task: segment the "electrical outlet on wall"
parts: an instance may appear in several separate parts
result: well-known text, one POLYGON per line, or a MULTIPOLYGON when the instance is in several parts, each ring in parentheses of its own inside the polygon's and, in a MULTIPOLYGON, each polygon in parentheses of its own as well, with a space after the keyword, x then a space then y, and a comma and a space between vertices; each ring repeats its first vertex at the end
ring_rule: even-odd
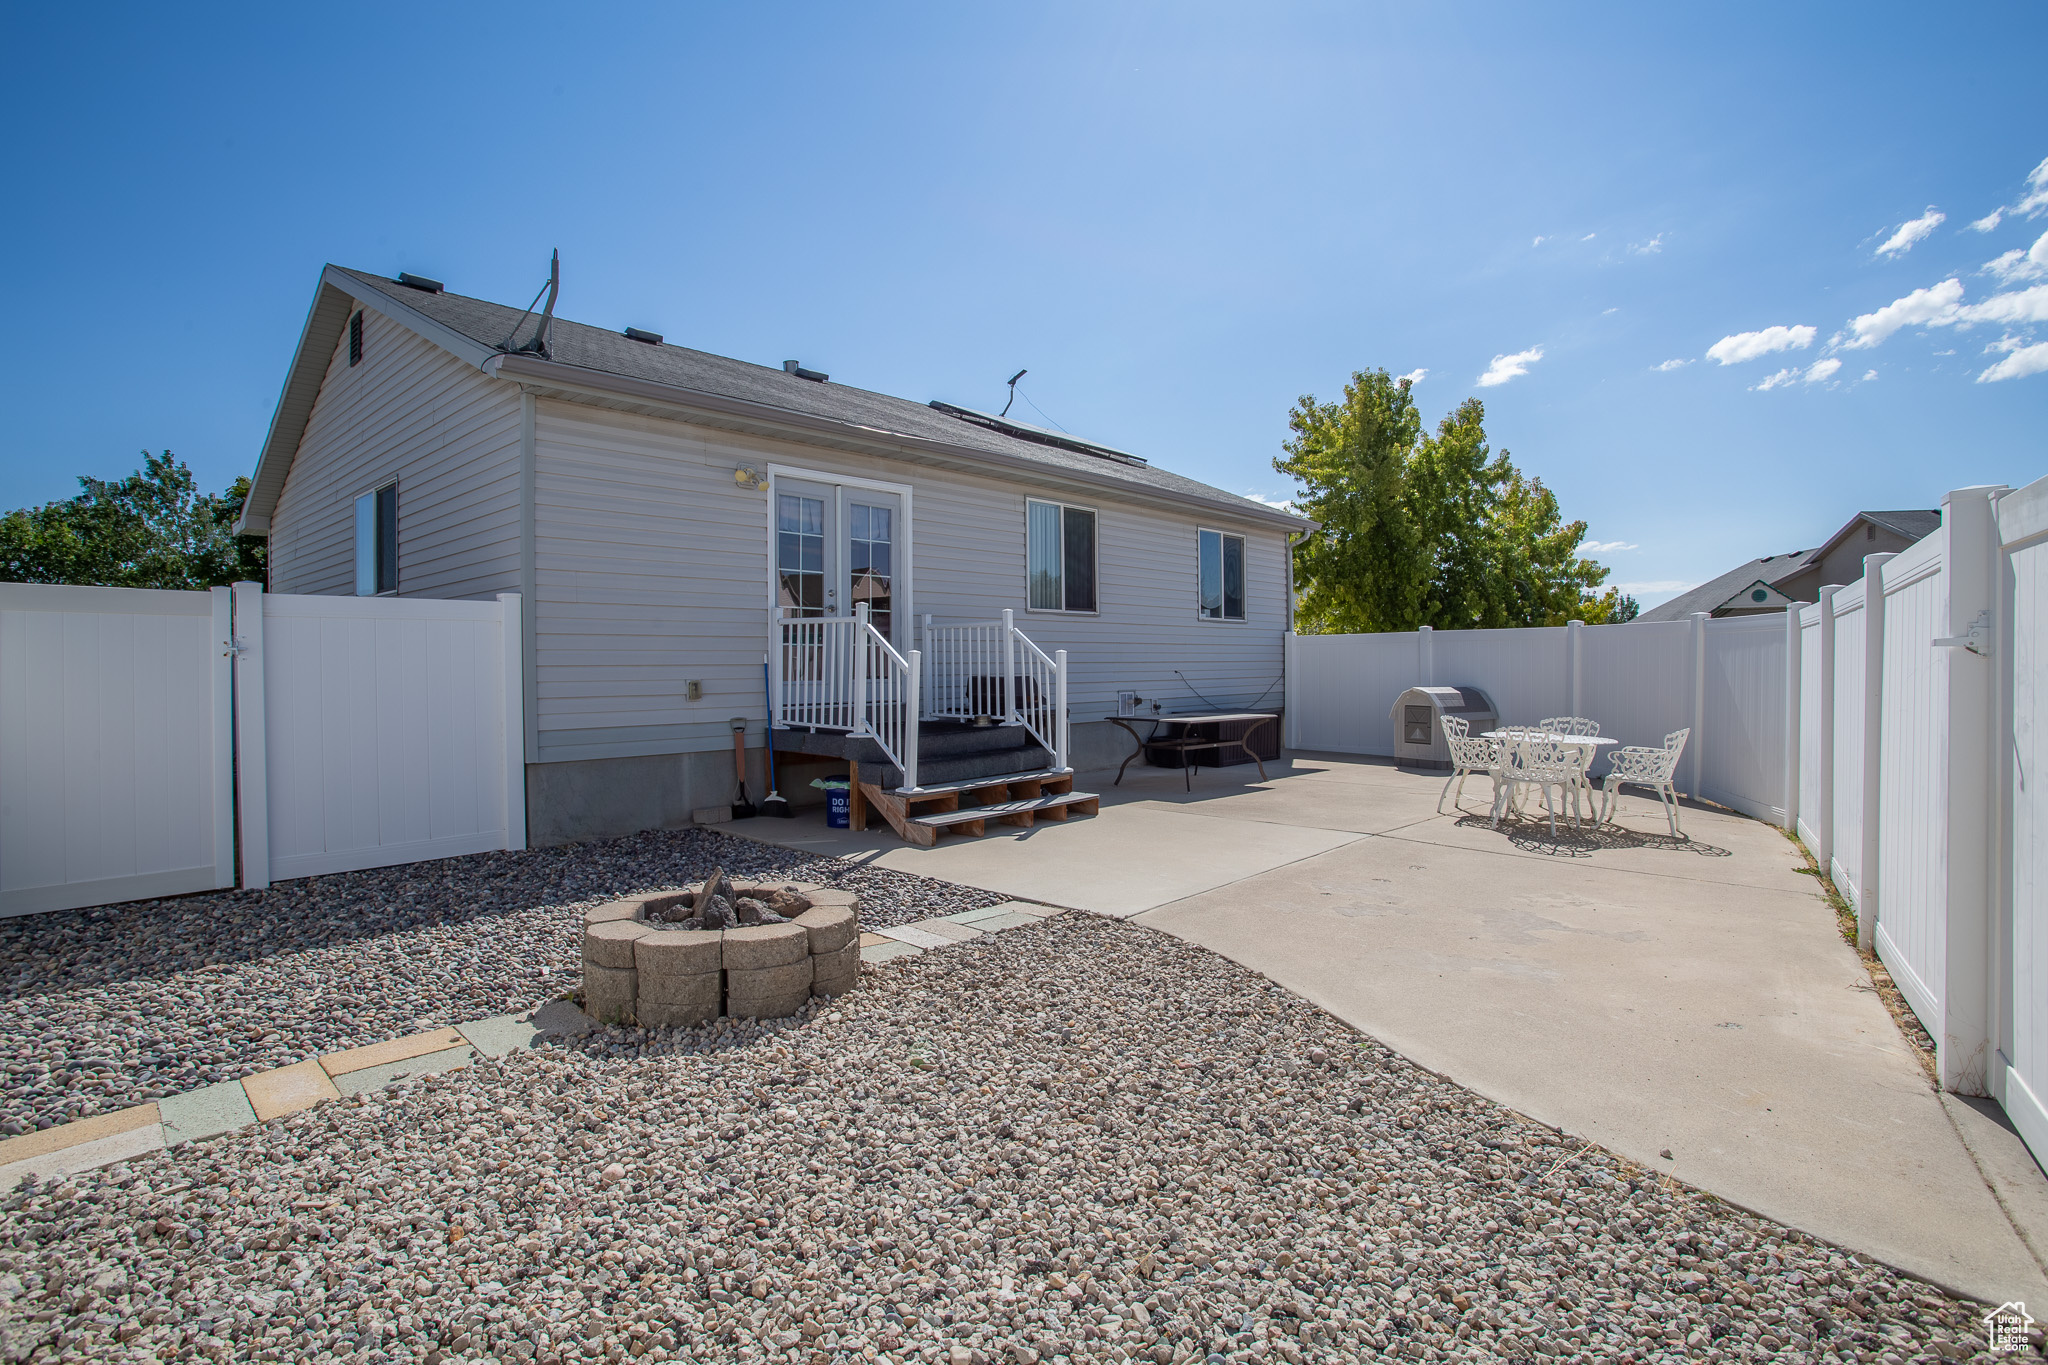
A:
POLYGON ((686 700, 695 702, 702 699, 703 694, 702 681, 698 679, 690 679, 685 682, 686 700))

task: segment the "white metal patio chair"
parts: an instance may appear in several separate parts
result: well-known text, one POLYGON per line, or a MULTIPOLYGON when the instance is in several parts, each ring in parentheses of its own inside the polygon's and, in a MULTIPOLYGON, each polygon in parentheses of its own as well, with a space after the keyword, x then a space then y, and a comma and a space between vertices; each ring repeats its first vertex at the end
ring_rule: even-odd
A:
POLYGON ((1540 731, 1510 728, 1502 740, 1503 751, 1493 812, 1493 825, 1497 828, 1504 808, 1513 807, 1518 789, 1532 786, 1540 790, 1553 837, 1556 833, 1557 806, 1552 803, 1550 789, 1557 788, 1559 806, 1572 797, 1571 816, 1575 829, 1581 823, 1575 794, 1583 777, 1583 760, 1579 746, 1571 745, 1540 731))
POLYGON ((1682 833, 1674 783, 1676 767, 1690 733, 1689 727, 1666 735, 1662 748, 1622 747, 1612 754, 1609 773, 1605 776, 1601 817, 1602 824, 1608 822, 1620 786, 1626 784, 1649 787, 1655 792, 1666 813, 1671 834, 1675 837, 1682 833))
POLYGON ((1438 812, 1442 814, 1445 795, 1451 795, 1453 807, 1459 808, 1465 776, 1481 772, 1493 779, 1497 796, 1501 746, 1497 740, 1469 737, 1469 723, 1463 717, 1443 715, 1441 721, 1451 758, 1453 772, 1439 798, 1438 812), (1451 792, 1453 781, 1457 788, 1455 796, 1451 792))
MULTIPOLYGON (((1545 718, 1538 722, 1538 728, 1559 735, 1597 737, 1601 731, 1598 722, 1587 718, 1575 716, 1545 718)), ((1597 746, 1579 746, 1583 761, 1579 781, 1572 795, 1576 811, 1580 797, 1584 798, 1586 812, 1589 816, 1595 809, 1593 785, 1590 776, 1590 767, 1597 753, 1597 746)))

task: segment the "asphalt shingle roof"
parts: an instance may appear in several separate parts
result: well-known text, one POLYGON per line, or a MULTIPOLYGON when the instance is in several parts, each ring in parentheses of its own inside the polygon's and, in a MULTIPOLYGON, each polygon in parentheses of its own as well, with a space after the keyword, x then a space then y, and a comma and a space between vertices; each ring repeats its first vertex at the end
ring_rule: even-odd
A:
MULTIPOLYGON (((658 345, 634 340, 614 331, 556 317, 548 333, 549 359, 567 365, 761 405, 881 433, 901 435, 1033 462, 1054 471, 1067 471, 1126 484, 1136 492, 1151 491, 1195 498, 1269 522, 1286 515, 1272 507, 1156 467, 1065 449, 1014 436, 938 411, 925 404, 837 383, 806 380, 781 370, 666 343, 658 345)), ((448 292, 429 293, 374 274, 336 267, 337 272, 489 348, 504 343, 524 310, 448 292)), ((519 326, 519 341, 532 336, 537 313, 519 326)))
POLYGON ((1656 607, 1643 611, 1636 619, 1644 622, 1683 620, 1695 612, 1709 612, 1720 606, 1740 590, 1759 580, 1773 584, 1807 566, 1816 552, 1812 550, 1796 550, 1750 561, 1656 607))

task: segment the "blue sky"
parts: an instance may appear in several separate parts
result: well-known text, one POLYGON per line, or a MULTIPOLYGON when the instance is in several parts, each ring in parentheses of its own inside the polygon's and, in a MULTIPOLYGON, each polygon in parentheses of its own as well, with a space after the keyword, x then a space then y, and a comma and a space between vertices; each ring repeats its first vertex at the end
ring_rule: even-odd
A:
POLYGON ((1431 422, 1467 395, 1484 397, 1493 442, 1550 485, 1646 606, 1754 555, 1813 545, 1859 507, 1935 506, 1945 488, 2048 474, 2048 242, 2048 192, 2027 178, 2048 156, 2048 10, 2038 6, 1606 6, 1057 4, 1028 6, 354 7, 346 15, 300 8, 11 9, 4 80, 7 306, 0 332, 0 507, 67 496, 78 473, 126 473, 143 447, 175 449, 213 487, 252 467, 322 262, 428 274, 465 293, 524 304, 561 248, 564 315, 773 365, 793 356, 841 381, 917 398, 999 407, 1008 375, 1028 366, 1018 410, 1238 492, 1286 496, 1270 466, 1298 395, 1334 396, 1355 368, 1426 372, 1415 391, 1431 422))

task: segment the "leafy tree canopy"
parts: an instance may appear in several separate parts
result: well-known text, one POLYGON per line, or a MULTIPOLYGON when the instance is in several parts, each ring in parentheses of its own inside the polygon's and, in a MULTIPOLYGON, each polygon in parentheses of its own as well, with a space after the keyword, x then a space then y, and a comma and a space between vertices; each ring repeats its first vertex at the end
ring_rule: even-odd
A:
POLYGON ((1302 397, 1289 417, 1294 434, 1274 468, 1304 486, 1296 506, 1323 526, 1297 549, 1298 629, 1307 634, 1559 625, 1573 619, 1598 624, 1633 618, 1636 603, 1613 589, 1597 593, 1609 570, 1577 553, 1586 529, 1584 521, 1562 522, 1555 494, 1514 467, 1507 451, 1491 452, 1483 427, 1483 404, 1469 398, 1427 435, 1407 381, 1380 369, 1354 374, 1339 403, 1302 397))
POLYGON ((265 545, 259 537, 235 537, 231 531, 249 490, 249 479, 239 476, 223 495, 201 494, 189 468, 168 451, 155 456, 144 451, 142 469, 114 482, 82 476, 79 495, 0 516, 0 581, 164 589, 201 589, 245 579, 263 581, 265 545))

